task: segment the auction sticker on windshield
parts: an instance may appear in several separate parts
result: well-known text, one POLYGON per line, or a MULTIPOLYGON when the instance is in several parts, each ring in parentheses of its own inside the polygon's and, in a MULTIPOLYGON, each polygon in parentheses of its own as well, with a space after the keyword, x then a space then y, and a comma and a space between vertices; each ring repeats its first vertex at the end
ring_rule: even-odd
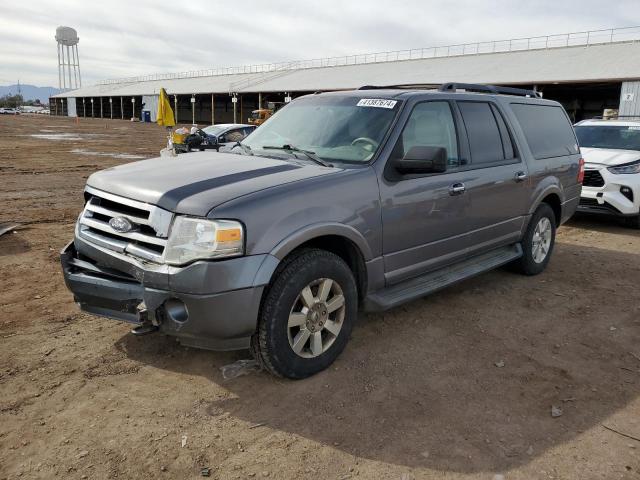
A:
POLYGON ((363 107, 371 107, 380 108, 393 109, 397 102, 396 100, 376 99, 369 98, 367 99, 360 99, 356 106, 363 107))

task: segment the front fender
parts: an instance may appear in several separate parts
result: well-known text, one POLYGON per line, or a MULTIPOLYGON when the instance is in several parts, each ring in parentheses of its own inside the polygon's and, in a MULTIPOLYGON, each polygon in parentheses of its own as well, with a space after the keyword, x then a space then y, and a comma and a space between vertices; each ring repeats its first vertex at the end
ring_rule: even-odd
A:
POLYGON ((302 228, 294 232, 281 241, 274 247, 269 254, 281 260, 293 250, 304 243, 317 237, 333 235, 343 237, 348 239, 356 245, 362 254, 365 262, 371 260, 373 256, 370 246, 360 232, 353 227, 344 224, 331 222, 324 222, 310 225, 302 228))

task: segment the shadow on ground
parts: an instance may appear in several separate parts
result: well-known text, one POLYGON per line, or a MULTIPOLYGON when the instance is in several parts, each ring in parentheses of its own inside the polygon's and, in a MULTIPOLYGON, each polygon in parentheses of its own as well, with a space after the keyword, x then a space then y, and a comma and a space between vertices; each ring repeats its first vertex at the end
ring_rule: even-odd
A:
POLYGON ((640 238, 640 229, 630 227, 626 224, 624 219, 612 216, 598 215, 592 215, 580 213, 576 213, 567 224, 568 226, 601 232, 603 233, 640 238))
POLYGON ((0 256, 5 256, 16 255, 28 252, 31 248, 30 244, 25 240, 12 232, 8 232, 1 236, 0 237, 0 256))
POLYGON ((248 356, 248 352, 216 353, 182 349, 171 340, 158 335, 144 338, 122 337, 116 346, 132 359, 158 368, 207 378, 232 392, 227 399, 209 402, 208 411, 215 416, 223 412, 252 423, 262 423, 369 459, 408 466, 460 472, 503 471, 516 467, 598 425, 640 393, 640 362, 628 352, 639 352, 640 256, 602 249, 559 244, 548 271, 537 277, 523 277, 499 269, 384 314, 362 315, 346 350, 331 369, 304 381, 287 381, 262 373, 224 381, 218 367, 248 356), (631 267, 625 279, 613 274, 622 262, 631 267), (551 405, 561 407, 563 415, 552 419, 551 405), (629 309, 614 308, 622 303, 629 309))

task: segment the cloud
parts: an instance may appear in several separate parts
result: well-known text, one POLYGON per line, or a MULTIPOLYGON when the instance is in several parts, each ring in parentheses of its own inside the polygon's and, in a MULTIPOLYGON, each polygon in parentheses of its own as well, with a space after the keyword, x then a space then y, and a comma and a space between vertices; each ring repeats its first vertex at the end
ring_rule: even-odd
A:
POLYGON ((398 0, 392 3, 368 0, 325 0, 319 2, 284 0, 227 2, 198 0, 183 2, 160 0, 116 0, 97 2, 82 0, 31 0, 27 2, 1 2, 0 17, 4 20, 0 35, 0 81, 57 86, 57 57, 54 36, 56 26, 66 25, 76 28, 80 38, 79 51, 84 85, 101 79, 164 72, 204 69, 223 66, 273 62, 521 37, 640 24, 640 11, 635 0, 604 2, 600 0, 540 0, 524 8, 522 3, 511 0, 476 1, 398 0))

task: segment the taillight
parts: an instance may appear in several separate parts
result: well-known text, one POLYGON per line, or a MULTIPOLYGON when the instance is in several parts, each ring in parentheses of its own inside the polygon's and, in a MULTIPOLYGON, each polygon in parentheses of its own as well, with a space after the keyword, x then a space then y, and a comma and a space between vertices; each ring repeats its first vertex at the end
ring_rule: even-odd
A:
POLYGON ((585 171, 585 162, 583 158, 580 158, 579 163, 579 169, 577 181, 582 184, 584 179, 585 171))

